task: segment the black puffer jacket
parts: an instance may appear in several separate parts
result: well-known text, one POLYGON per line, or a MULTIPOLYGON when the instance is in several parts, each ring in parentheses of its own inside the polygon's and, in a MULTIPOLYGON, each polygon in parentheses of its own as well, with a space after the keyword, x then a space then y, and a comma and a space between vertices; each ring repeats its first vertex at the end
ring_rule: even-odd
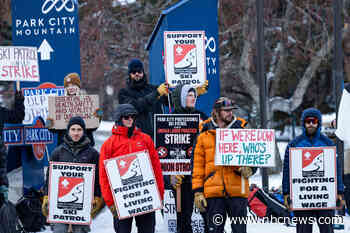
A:
POLYGON ((167 98, 165 97, 158 98, 159 94, 157 90, 157 87, 147 83, 147 79, 144 73, 144 78, 137 83, 130 80, 130 76, 127 80, 127 87, 120 90, 118 97, 119 104, 124 104, 128 103, 134 106, 138 112, 138 114, 136 122, 136 126, 141 129, 141 131, 149 135, 153 138, 154 130, 154 122, 153 118, 154 114, 159 114, 163 113, 162 104, 167 104, 167 98))
MULTIPOLYGON (((78 142, 74 143, 69 136, 65 135, 63 139, 63 143, 54 149, 51 156, 50 161, 60 162, 64 162, 81 163, 95 164, 95 175, 94 196, 101 197, 101 193, 100 188, 98 176, 99 174, 98 168, 99 154, 91 145, 88 137, 84 135, 82 139, 78 142)), ((46 184, 43 190, 47 196, 48 190, 49 176, 49 172, 47 172, 46 177, 46 184)))
POLYGON ((22 123, 23 120, 25 115, 24 106, 24 98, 21 92, 16 92, 15 97, 14 110, 10 110, 6 108, 2 107, 0 107, 0 186, 4 185, 8 186, 7 171, 7 164, 6 160, 7 154, 6 148, 3 142, 3 137, 2 139, 4 124, 7 123, 22 123))

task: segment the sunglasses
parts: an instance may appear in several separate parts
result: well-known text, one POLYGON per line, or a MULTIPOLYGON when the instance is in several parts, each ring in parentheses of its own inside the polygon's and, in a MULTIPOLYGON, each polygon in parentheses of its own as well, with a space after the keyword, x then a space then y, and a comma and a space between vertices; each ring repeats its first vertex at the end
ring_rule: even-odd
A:
POLYGON ((318 119, 313 117, 310 117, 305 119, 305 123, 309 124, 313 124, 314 125, 318 124, 318 119))
POLYGON ((123 116, 121 117, 125 120, 134 119, 136 118, 136 115, 128 115, 127 116, 123 116))
POLYGON ((138 70, 130 72, 132 74, 137 74, 135 73, 141 74, 144 72, 141 70, 138 70))

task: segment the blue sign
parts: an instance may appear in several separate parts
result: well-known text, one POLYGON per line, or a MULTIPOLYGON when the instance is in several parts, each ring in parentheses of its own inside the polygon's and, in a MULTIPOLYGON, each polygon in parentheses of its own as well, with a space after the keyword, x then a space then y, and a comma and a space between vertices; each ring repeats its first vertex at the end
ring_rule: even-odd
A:
MULTIPOLYGON (((40 83, 49 82, 54 83, 57 85, 63 85, 63 79, 68 73, 75 72, 80 74, 80 46, 78 20, 78 0, 38 0, 34 1, 22 0, 12 0, 12 35, 13 45, 18 46, 32 46, 37 47, 38 51, 40 79, 40 83)), ((38 86, 38 83, 26 82, 21 86, 30 87, 38 86)))
POLYGON ((206 68, 207 78, 209 85, 208 93, 198 98, 197 104, 196 108, 210 115, 214 102, 220 95, 219 55, 218 24, 218 17, 217 13, 218 9, 218 1, 216 0, 205 1, 201 0, 184 0, 163 11, 153 32, 146 47, 149 51, 150 77, 150 82, 153 84, 158 85, 165 82, 165 77, 163 61, 164 49, 164 31, 205 31, 206 68))

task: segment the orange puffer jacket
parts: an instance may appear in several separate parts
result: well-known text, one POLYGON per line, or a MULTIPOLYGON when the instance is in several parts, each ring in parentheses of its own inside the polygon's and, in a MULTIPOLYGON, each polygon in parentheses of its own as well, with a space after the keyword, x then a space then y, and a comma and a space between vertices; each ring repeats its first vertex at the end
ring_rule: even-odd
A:
MULTIPOLYGON (((217 125, 210 117, 203 125, 202 131, 197 139, 197 143, 195 146, 193 162, 192 185, 193 192, 204 192, 204 196, 207 198, 216 197, 248 197, 249 189, 248 179, 247 179, 234 172, 240 167, 234 166, 215 166, 214 161, 215 150, 216 132, 217 125)), ((247 123, 244 119, 239 118, 235 118, 227 128, 244 128, 247 123)))

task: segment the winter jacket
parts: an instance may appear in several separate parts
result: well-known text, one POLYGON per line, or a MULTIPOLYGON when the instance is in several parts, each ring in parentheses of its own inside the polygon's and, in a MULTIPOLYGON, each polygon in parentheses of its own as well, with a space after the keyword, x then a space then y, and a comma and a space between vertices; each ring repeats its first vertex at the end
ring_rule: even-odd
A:
MULTIPOLYGON (((193 192, 204 192, 204 196, 207 198, 222 197, 242 197, 247 198, 249 193, 249 187, 248 180, 234 171, 240 167, 236 166, 215 166, 214 162, 215 152, 216 130, 218 127, 211 117, 203 123, 203 128, 197 139, 194 151, 192 181, 192 188, 193 192)), ((231 129, 240 128, 244 128, 247 123, 244 119, 235 117, 235 119, 226 127, 231 129)), ((252 168, 254 173, 257 168, 252 168)))
MULTIPOLYGON (((309 108, 304 110, 302 114, 302 118, 301 120, 303 129, 303 133, 290 142, 287 147, 285 152, 283 170, 283 179, 282 181, 283 195, 286 195, 290 194, 289 169, 289 152, 290 148, 303 147, 316 147, 335 146, 332 140, 331 141, 328 137, 321 133, 322 117, 320 111, 314 108, 309 108), (318 127, 316 132, 312 139, 306 135, 306 130, 305 126, 304 121, 308 117, 318 117, 318 127)), ((337 186, 338 194, 342 194, 344 191, 344 187, 342 179, 341 170, 338 158, 337 159, 337 167, 336 171, 337 179, 337 186)))
POLYGON ((154 128, 154 114, 159 114, 163 113, 162 105, 167 103, 166 97, 160 97, 156 87, 147 83, 146 75, 142 80, 135 85, 130 79, 130 76, 127 81, 127 87, 120 90, 118 97, 119 104, 123 104, 127 103, 131 104, 135 107, 138 112, 138 114, 136 122, 136 126, 143 132, 151 136, 153 140, 154 128))
POLYGON ((162 172, 157 152, 156 151, 152 140, 149 135, 142 133, 139 129, 135 128, 130 138, 128 136, 128 128, 121 126, 114 126, 112 130, 112 136, 107 139, 101 147, 99 164, 100 170, 99 176, 102 194, 104 199, 107 206, 112 206, 114 203, 107 175, 104 164, 104 161, 108 159, 114 158, 128 154, 146 150, 148 150, 153 169, 161 199, 163 199, 164 193, 164 186, 162 172))
MULTIPOLYGON (((71 138, 66 134, 63 139, 63 143, 54 149, 51 155, 50 161, 55 162, 65 162, 78 163, 95 164, 95 177, 94 192, 94 196, 101 197, 101 193, 98 176, 99 172, 98 164, 99 158, 99 153, 91 146, 90 141, 88 137, 84 135, 79 142, 73 142, 71 138)), ((49 172, 47 171, 46 178, 46 184, 44 189, 46 196, 48 192, 49 172)))
POLYGON ((7 153, 6 148, 4 144, 2 136, 3 136, 3 132, 4 124, 7 123, 20 123, 24 120, 25 112, 24 102, 24 98, 21 92, 16 92, 15 96, 14 109, 15 110, 10 110, 6 108, 2 107, 0 107, 0 186, 4 185, 8 187, 7 170, 7 159, 6 161, 7 153))

